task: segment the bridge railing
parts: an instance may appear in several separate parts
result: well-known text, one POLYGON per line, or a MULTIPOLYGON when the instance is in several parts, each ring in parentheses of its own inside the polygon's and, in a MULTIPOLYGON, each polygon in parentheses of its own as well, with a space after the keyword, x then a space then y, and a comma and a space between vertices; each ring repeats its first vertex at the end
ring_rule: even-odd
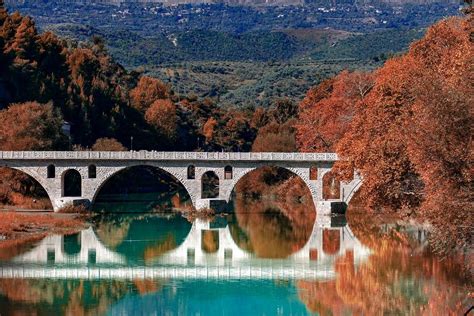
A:
POLYGON ((203 160, 207 161, 211 160, 218 161, 222 160, 241 161, 335 161, 339 158, 336 153, 285 153, 263 152, 171 152, 149 151, 120 151, 116 152, 108 151, 0 151, 0 159, 3 160, 203 160))

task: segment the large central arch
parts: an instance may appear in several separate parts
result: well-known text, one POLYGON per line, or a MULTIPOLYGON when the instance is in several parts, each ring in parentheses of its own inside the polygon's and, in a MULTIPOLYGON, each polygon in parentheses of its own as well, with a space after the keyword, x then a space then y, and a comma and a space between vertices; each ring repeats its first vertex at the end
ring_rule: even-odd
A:
POLYGON ((104 177, 102 177, 101 181, 94 190, 94 194, 91 200, 92 207, 96 202, 97 198, 106 184, 110 183, 114 177, 122 173, 135 168, 146 168, 155 170, 160 172, 174 182, 179 185, 188 196, 190 201, 192 201, 192 197, 188 188, 179 174, 175 174, 173 171, 166 167, 149 164, 137 163, 139 164, 133 164, 121 167, 114 168, 113 172, 111 172, 104 177))

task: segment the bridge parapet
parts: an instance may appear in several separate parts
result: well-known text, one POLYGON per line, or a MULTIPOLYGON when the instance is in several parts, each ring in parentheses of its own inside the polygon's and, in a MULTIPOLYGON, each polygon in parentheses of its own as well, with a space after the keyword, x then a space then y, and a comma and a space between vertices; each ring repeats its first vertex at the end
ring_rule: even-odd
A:
POLYGON ((169 152, 147 151, 0 151, 0 160, 164 160, 221 161, 223 160, 232 161, 320 161, 333 162, 338 160, 337 153, 286 153, 264 152, 169 152))

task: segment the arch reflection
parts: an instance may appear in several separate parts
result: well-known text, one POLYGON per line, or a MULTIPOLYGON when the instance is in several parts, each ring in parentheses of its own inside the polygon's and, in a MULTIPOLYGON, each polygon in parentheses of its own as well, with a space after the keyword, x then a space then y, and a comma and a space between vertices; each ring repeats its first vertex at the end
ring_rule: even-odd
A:
POLYGON ((310 238, 316 218, 316 214, 311 193, 302 179, 288 170, 277 167, 262 167, 247 174, 238 182, 232 195, 231 206, 230 230, 235 243, 242 249, 251 253, 260 258, 285 258, 298 251, 305 245, 310 238))
POLYGON ((107 248, 124 257, 128 263, 148 264, 158 257, 165 253, 178 247, 186 238, 191 228, 191 224, 185 218, 175 215, 164 216, 166 215, 148 214, 137 215, 129 214, 108 214, 101 217, 94 226, 94 230, 98 238, 107 248))

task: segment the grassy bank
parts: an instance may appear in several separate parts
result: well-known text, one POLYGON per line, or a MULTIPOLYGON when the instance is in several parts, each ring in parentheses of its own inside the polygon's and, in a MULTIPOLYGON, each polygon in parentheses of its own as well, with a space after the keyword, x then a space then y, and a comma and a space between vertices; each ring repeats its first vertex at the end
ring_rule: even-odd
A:
POLYGON ((40 240, 48 235, 59 234, 72 234, 86 227, 86 223, 85 218, 74 214, 67 214, 28 212, 22 213, 11 211, 4 211, 0 213, 0 260, 6 260, 28 249, 33 242, 40 240))

